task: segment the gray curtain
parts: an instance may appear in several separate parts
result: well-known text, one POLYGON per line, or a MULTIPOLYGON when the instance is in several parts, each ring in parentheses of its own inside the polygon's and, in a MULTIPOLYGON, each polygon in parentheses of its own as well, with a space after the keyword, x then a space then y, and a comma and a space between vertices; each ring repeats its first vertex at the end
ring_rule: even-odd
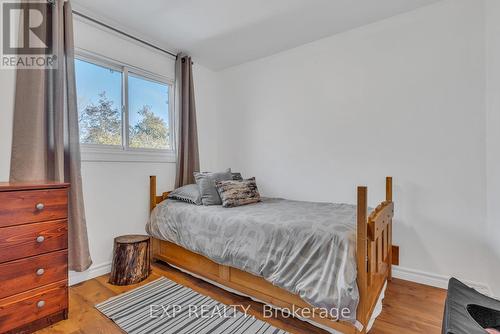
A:
POLYGON ((177 188, 185 185, 195 183, 194 179, 193 172, 199 171, 199 157, 196 113, 194 92, 194 88, 191 57, 179 54, 176 63, 176 80, 178 119, 177 152, 177 165, 175 187, 177 188))
POLYGON ((89 251, 82 187, 78 119, 74 62, 73 23, 71 4, 62 0, 57 0, 52 7, 53 44, 52 46, 58 62, 56 69, 41 69, 17 70, 14 119, 10 178, 11 182, 22 181, 51 180, 70 183, 69 202, 69 270, 85 271, 92 263, 89 251))

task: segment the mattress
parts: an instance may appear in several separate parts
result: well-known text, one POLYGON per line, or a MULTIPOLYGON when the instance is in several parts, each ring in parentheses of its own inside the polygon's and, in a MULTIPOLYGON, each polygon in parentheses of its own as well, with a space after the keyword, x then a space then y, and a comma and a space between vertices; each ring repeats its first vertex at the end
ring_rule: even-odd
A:
POLYGON ((336 314, 345 314, 338 319, 356 323, 356 312, 359 296, 356 280, 356 205, 345 204, 305 202, 273 198, 264 198, 259 203, 233 208, 225 208, 221 206, 199 206, 171 199, 162 202, 152 211, 146 230, 151 236, 174 243, 186 249, 202 255, 220 264, 233 267, 263 278, 275 285, 299 296, 314 307, 324 309, 336 314), (351 312, 338 312, 346 308, 351 312))

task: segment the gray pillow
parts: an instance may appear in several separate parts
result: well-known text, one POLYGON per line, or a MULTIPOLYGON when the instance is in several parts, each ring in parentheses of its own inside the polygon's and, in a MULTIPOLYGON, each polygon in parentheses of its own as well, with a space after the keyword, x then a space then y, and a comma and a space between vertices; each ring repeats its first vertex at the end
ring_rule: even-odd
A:
POLYGON ((202 205, 221 205, 222 203, 221 199, 217 191, 216 186, 216 181, 221 181, 232 180, 231 168, 223 172, 218 172, 214 173, 208 172, 195 172, 194 177, 198 186, 201 195, 202 205))
POLYGON ((190 184, 176 189, 169 194, 168 198, 184 201, 190 203, 197 205, 201 205, 202 203, 201 195, 197 184, 190 184))
POLYGON ((216 182, 216 186, 222 200, 223 207, 234 207, 260 202, 260 195, 258 191, 257 185, 254 177, 249 179, 240 181, 236 180, 224 181, 220 181, 216 182))

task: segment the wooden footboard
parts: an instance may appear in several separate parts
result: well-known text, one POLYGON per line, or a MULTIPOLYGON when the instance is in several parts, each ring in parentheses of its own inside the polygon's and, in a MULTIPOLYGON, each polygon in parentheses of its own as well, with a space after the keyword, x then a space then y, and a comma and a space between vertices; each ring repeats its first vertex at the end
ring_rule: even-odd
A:
MULTIPOLYGON (((360 299, 357 311, 357 320, 364 326, 362 330, 346 322, 336 321, 316 315, 312 315, 311 320, 344 333, 366 333, 366 328, 378 299, 386 281, 391 279, 391 267, 394 262, 393 256, 392 233, 392 220, 394 212, 394 205, 392 199, 392 177, 386 177, 386 200, 378 205, 376 209, 368 216, 367 195, 367 187, 358 187, 357 212, 357 265, 358 271, 357 282, 360 295, 360 299)), ((153 238, 153 259, 164 261, 189 272, 272 305, 282 308, 291 309, 312 308, 304 301, 300 297, 273 285, 264 279, 231 267, 220 265, 203 256, 190 251, 172 243, 153 238)), ((151 210, 159 203, 168 197, 168 192, 164 192, 161 196, 157 196, 155 176, 150 176, 150 206, 151 210)))
POLYGON ((367 187, 358 187, 357 200, 357 282, 360 295, 360 301, 358 306, 357 315, 357 320, 366 326, 370 318, 386 280, 391 280, 392 276, 392 266, 393 262, 392 255, 392 221, 394 213, 394 204, 392 200, 392 177, 386 177, 386 200, 378 205, 368 217, 367 194, 367 187))

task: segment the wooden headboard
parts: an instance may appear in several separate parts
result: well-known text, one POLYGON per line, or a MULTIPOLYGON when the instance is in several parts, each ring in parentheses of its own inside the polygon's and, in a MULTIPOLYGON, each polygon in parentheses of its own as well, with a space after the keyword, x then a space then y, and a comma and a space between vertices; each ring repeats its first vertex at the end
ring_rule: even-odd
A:
POLYGON ((159 196, 155 195, 157 194, 157 185, 156 176, 150 176, 150 211, 152 211, 156 206, 158 204, 164 200, 167 199, 170 192, 164 192, 159 196))

